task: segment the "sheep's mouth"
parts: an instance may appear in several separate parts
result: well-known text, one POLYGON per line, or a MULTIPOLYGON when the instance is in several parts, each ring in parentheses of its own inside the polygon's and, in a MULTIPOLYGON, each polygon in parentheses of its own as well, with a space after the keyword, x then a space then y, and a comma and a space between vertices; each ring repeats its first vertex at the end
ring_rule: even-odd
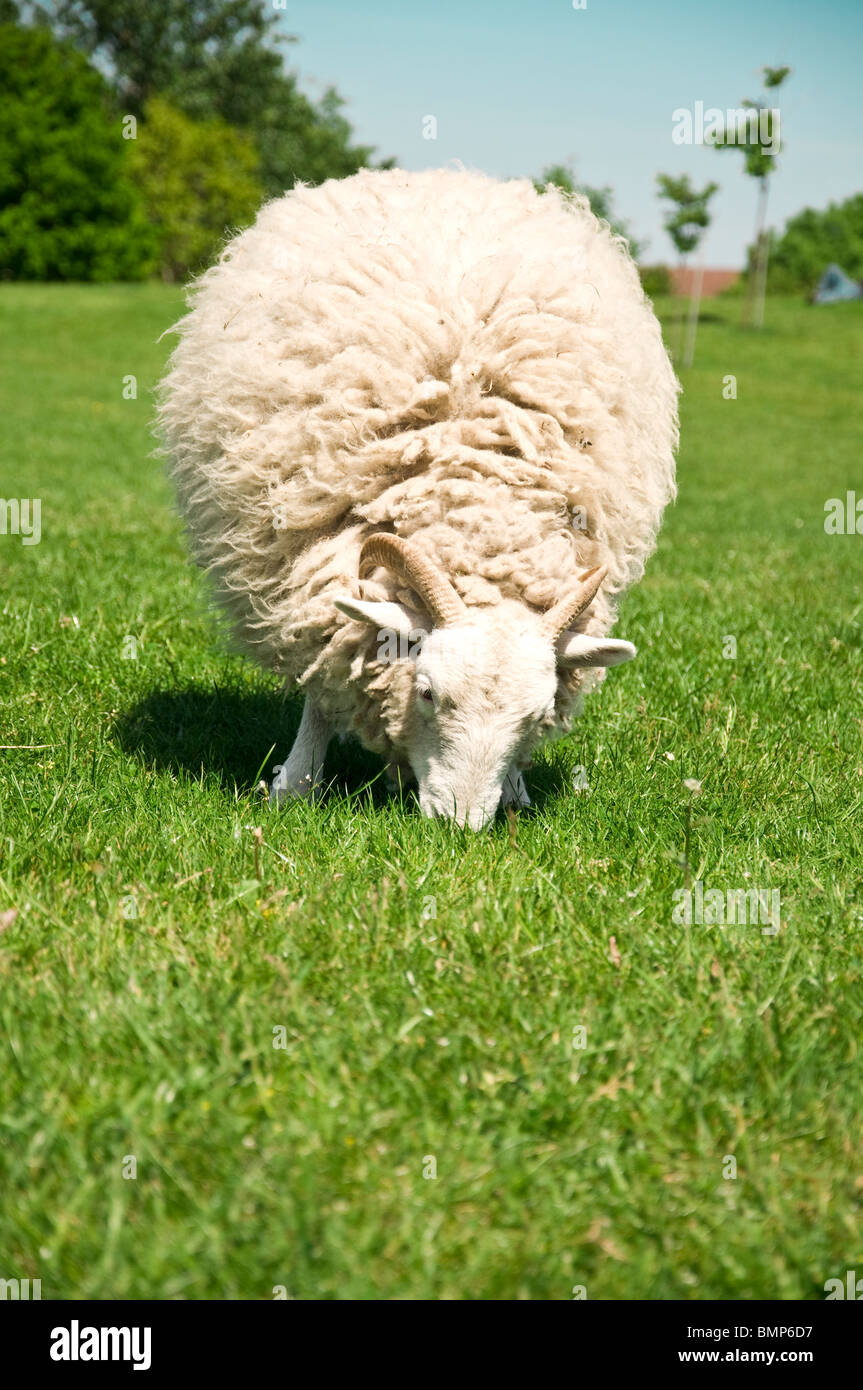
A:
POLYGON ((418 794, 418 798, 422 815, 427 818, 447 820, 460 827, 477 831, 488 828, 494 820, 501 801, 502 789, 498 789, 493 798, 478 798, 469 802, 465 805, 443 796, 432 794, 420 787, 418 794))

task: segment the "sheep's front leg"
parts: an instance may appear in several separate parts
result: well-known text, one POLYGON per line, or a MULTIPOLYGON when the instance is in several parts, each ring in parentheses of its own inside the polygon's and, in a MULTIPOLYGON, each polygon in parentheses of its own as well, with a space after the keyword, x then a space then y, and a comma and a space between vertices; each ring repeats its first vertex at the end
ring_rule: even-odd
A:
POLYGON ((395 761, 389 761, 385 767, 384 776, 385 783, 390 790, 397 791, 415 781, 415 777, 409 765, 395 761))
POLYGON ((314 793, 320 783, 327 748, 332 732, 330 724, 311 700, 306 698, 300 725, 293 747, 285 763, 275 768, 275 776, 270 788, 270 803, 278 806, 288 798, 306 798, 314 793))
POLYGON ((503 783, 501 797, 501 805, 505 807, 512 805, 525 808, 531 806, 530 798, 522 774, 514 764, 509 767, 503 783))

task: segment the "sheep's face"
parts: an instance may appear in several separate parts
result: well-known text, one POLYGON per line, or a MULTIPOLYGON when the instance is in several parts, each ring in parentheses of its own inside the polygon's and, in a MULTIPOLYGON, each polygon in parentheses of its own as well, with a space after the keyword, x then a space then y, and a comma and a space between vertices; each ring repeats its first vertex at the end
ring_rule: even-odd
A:
POLYGON ((408 726, 408 757, 417 779, 420 807, 425 815, 448 817, 477 831, 494 817, 504 790, 504 781, 553 723, 557 680, 553 645, 529 621, 514 624, 494 609, 462 625, 431 630, 416 658, 413 700, 408 726))
POLYGON ((351 618, 374 625, 381 654, 413 661, 414 677, 412 695, 405 725, 406 754, 417 780, 420 806, 424 815, 447 817, 476 831, 491 822, 502 799, 515 799, 515 788, 506 785, 537 743, 554 725, 558 667, 610 665, 636 654, 631 644, 569 632, 554 640, 543 627, 541 616, 510 600, 490 609, 465 610, 462 621, 432 628, 427 617, 395 603, 374 603, 344 598, 336 600, 337 607, 351 618))

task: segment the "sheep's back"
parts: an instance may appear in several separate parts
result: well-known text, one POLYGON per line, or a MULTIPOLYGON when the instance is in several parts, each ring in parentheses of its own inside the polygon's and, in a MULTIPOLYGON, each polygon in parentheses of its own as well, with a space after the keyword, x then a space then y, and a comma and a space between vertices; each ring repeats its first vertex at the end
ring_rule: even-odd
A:
POLYGON ((602 557, 610 566, 609 593, 619 592, 640 575, 673 485, 677 389, 657 324, 627 252, 580 200, 462 171, 365 171, 351 178, 293 191, 270 203, 193 288, 161 397, 160 421, 195 554, 214 574, 241 638, 270 663, 300 675, 319 636, 336 622, 328 595, 355 580, 358 547, 371 525, 422 537, 470 602, 516 596, 542 605, 567 580, 576 564, 602 557))

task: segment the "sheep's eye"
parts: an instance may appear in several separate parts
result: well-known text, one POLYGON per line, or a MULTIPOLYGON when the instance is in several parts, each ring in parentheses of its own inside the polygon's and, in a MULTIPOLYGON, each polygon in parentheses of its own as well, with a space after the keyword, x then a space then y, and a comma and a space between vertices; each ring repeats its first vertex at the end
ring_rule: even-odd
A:
POLYGON ((431 704, 433 703, 433 695, 431 689, 428 687, 418 687, 418 694, 420 699, 425 702, 431 704))

